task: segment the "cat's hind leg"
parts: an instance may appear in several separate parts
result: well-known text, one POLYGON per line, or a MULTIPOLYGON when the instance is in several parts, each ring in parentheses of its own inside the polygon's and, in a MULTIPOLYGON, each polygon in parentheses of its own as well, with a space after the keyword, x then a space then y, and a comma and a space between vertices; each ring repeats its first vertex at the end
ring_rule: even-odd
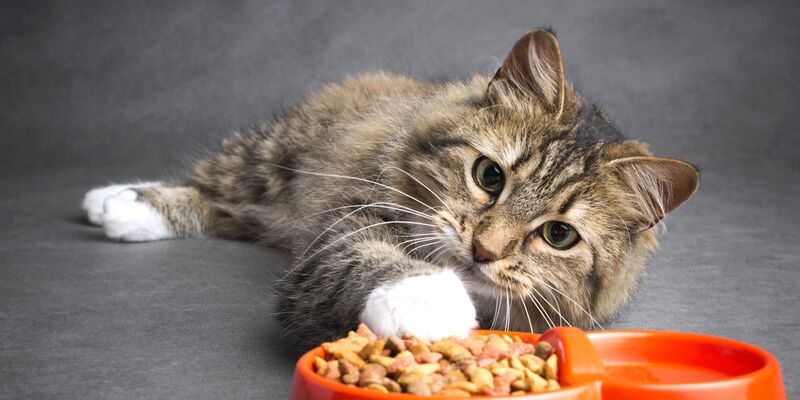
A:
POLYGON ((130 242, 150 241, 201 236, 212 223, 214 208, 211 202, 196 188, 187 186, 165 186, 151 183, 131 186, 117 185, 88 192, 84 201, 85 209, 87 204, 97 204, 97 200, 89 198, 98 196, 104 191, 107 195, 102 204, 102 210, 87 208, 87 216, 101 223, 106 235, 112 239, 130 242), (97 213, 102 214, 98 218, 97 213))

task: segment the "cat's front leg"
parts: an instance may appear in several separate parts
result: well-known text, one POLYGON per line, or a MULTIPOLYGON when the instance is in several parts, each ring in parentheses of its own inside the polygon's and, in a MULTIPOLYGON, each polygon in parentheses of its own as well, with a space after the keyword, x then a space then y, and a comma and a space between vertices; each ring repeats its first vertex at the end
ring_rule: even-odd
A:
POLYGON ((383 285, 373 290, 367 298, 361 319, 377 333, 381 335, 397 335, 409 333, 415 336, 436 340, 449 336, 466 336, 470 330, 477 327, 475 308, 461 280, 452 270, 445 269, 429 274, 402 278, 396 282, 383 285))
MULTIPOLYGON (((455 335, 464 335, 477 326, 475 308, 461 280, 451 269, 411 257, 396 246, 397 234, 382 226, 383 230, 374 229, 361 235, 332 235, 327 242, 309 250, 311 254, 295 264, 278 284, 277 316, 290 336, 311 346, 341 336, 364 321, 380 335, 401 335, 407 333, 432 339, 455 335)), ((369 226, 375 220, 366 220, 356 226, 369 226)))

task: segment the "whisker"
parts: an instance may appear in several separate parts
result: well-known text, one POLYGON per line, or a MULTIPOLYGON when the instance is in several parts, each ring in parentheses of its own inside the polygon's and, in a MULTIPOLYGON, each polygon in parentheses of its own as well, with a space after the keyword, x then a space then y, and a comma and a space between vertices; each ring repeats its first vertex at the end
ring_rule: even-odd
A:
POLYGON ((433 260, 435 259, 434 254, 435 254, 440 251, 442 251, 441 255, 442 254, 444 254, 444 250, 446 250, 447 243, 445 243, 431 251, 425 258, 425 260, 429 260, 427 259, 433 260))
POLYGON ((558 297, 554 294, 552 290, 548 288, 546 288, 551 297, 556 304, 557 310, 558 315, 559 313, 560 322, 565 322, 568 326, 572 326, 572 325, 569 321, 569 320, 564 317, 561 311, 560 302, 558 301, 558 297))
POLYGON ((318 254, 335 244, 353 235, 368 229, 379 226, 394 224, 400 224, 419 225, 435 227, 435 225, 410 221, 386 221, 377 223, 366 226, 346 234, 331 242, 319 249, 309 256, 301 261, 295 266, 287 272, 287 275, 303 264, 311 259, 318 254))
POLYGON ((527 305, 522 295, 520 295, 519 298, 525 312, 529 327, 529 332, 533 334, 533 328, 532 323, 529 312, 528 313, 527 305))
MULTIPOLYGON (((372 195, 375 190, 376 186, 374 183, 370 188, 370 190, 367 195, 366 198, 366 202, 370 199, 372 195)), ((377 176, 374 181, 377 182, 381 179, 386 169, 382 169, 377 176)))
POLYGON ((332 178, 349 179, 361 182, 369 183, 388 189, 405 196, 410 199, 413 200, 422 205, 429 208, 434 208, 413 196, 391 186, 375 181, 363 178, 344 175, 323 173, 317 172, 305 171, 287 167, 272 163, 267 163, 275 167, 291 171, 315 176, 330 177, 332 178))
POLYGON ((501 306, 502 308, 500 317, 502 325, 500 326, 502 330, 507 330, 506 328, 508 321, 508 312, 507 295, 507 291, 505 287, 501 293, 501 306))
POLYGON ((400 168, 392 166, 388 167, 384 168, 384 170, 389 169, 394 169, 399 171, 405 174, 422 186, 426 189, 437 198, 440 202, 452 215, 456 215, 443 200, 432 190, 427 186, 412 175, 404 170, 400 168))
POLYGON ((546 289, 549 296, 553 301, 555 303, 555 307, 548 301, 546 296, 544 296, 535 286, 530 288, 535 291, 550 307, 553 310, 558 314, 559 318, 559 326, 567 325, 572 326, 569 322, 563 315, 561 312, 560 304, 557 297, 552 290, 547 287, 542 288, 546 289))
POLYGON ((289 222, 293 224, 319 215, 344 209, 357 208, 362 209, 371 207, 393 209, 391 210, 403 211, 431 220, 437 220, 443 222, 447 222, 437 216, 429 215, 415 209, 395 203, 389 202, 377 202, 373 203, 369 203, 341 206, 309 214, 289 222), (388 206, 400 207, 400 209, 390 208, 388 206))
POLYGON ((419 237, 440 236, 445 236, 441 233, 435 232, 432 232, 428 233, 417 233, 401 235, 397 235, 396 237, 401 238, 412 238, 419 237))
POLYGON ((404 252, 407 248, 416 244, 423 243, 430 241, 437 241, 441 239, 438 237, 431 237, 427 238, 421 238, 411 239, 401 242, 394 246, 396 250, 400 245, 406 244, 407 245, 403 247, 401 251, 404 252))
MULTIPOLYGON (((564 323, 569 326, 573 325, 564 317, 561 311, 560 304, 557 298, 551 289, 545 287, 556 306, 553 310, 559 315, 559 323, 561 326, 563 322, 564 323)), ((547 301, 545 296, 540 293, 540 297, 547 302, 548 305, 553 309, 552 304, 548 301, 547 301)), ((539 293, 537 289, 533 288, 535 290, 539 293)))
MULTIPOLYGON (((301 257, 305 255, 308 251, 315 243, 335 226, 349 217, 358 212, 364 209, 371 207, 388 209, 392 210, 403 211, 403 210, 393 208, 388 206, 378 205, 380 203, 373 203, 364 205, 340 218, 329 226, 315 237, 307 246, 305 250, 300 254, 301 257)), ((418 215, 414 213, 410 214, 418 215)), ((429 225, 435 227, 435 225, 429 225)))
POLYGON ((505 330, 508 331, 510 327, 511 312, 510 305, 509 299, 510 301, 510 289, 506 287, 506 311, 505 330))
POLYGON ((409 255, 411 253, 413 253, 425 247, 426 247, 437 244, 439 243, 439 239, 435 239, 437 240, 433 241, 430 243, 423 244, 415 247, 408 251, 409 255))
POLYGON ((559 290, 542 279, 538 279, 538 278, 531 275, 532 278, 537 280, 541 284, 548 287, 561 295, 566 299, 575 305, 581 311, 587 315, 596 326, 600 328, 600 330, 605 330, 602 326, 593 316, 593 315, 577 302, 569 296, 559 290))
POLYGON ((499 294, 498 290, 494 287, 493 288, 493 299, 495 304, 495 308, 491 326, 491 329, 495 329, 496 324, 499 316, 500 306, 500 301, 499 294))
POLYGON ((421 211, 414 209, 410 207, 395 203, 391 202, 378 202, 372 204, 378 204, 391 206, 399 208, 398 211, 403 211, 434 221, 439 221, 443 223, 447 223, 448 222, 439 216, 427 214, 421 211))
POLYGON ((532 295, 531 293, 528 293, 527 296, 532 302, 546 323, 547 323, 548 327, 552 328, 553 326, 549 318, 546 314, 543 308, 539 303, 532 295))
POLYGON ((549 314, 549 313, 542 303, 543 297, 542 299, 540 294, 539 296, 535 295, 532 296, 540 306, 544 312, 546 317, 550 322, 551 327, 553 327, 557 326, 557 325, 554 320, 549 314))
MULTIPOLYGON (((536 292, 536 293, 541 299, 543 301, 555 312, 558 313, 559 317, 561 317, 560 320, 564 320, 564 319, 561 315, 560 311, 556 310, 556 308, 547 300, 545 296, 544 296, 533 286, 530 288, 536 292)), ((552 321, 555 326, 555 322, 554 322, 551 317, 551 323, 552 321)))

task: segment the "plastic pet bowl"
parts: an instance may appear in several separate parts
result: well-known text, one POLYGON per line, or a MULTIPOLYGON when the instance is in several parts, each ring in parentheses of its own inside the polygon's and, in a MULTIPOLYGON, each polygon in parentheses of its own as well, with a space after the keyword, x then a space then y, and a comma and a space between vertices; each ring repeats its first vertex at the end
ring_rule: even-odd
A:
MULTIPOLYGON (((695 334, 658 331, 622 331, 584 332, 575 328, 558 327, 541 334, 510 332, 530 344, 543 340, 552 344, 558 356, 560 390, 512 397, 472 396, 487 399, 584 400, 700 400, 787 399, 777 359, 763 349, 744 343, 717 337, 695 334)), ((301 357, 297 363, 289 400, 337 400, 341 399, 400 400, 419 400, 423 398, 412 394, 384 393, 345 385, 316 375, 312 367, 314 356, 324 357, 324 350, 319 346, 301 357)), ((481 334, 510 333, 502 331, 476 331, 481 334)), ((442 399, 447 397, 432 396, 427 398, 442 399)))

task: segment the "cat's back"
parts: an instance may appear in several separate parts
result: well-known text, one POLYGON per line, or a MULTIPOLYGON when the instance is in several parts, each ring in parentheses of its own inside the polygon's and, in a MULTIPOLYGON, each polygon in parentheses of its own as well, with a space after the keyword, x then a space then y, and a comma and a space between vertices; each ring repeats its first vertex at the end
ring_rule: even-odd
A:
POLYGON ((349 76, 337 83, 327 84, 309 96, 287 113, 279 117, 265 131, 268 141, 277 142, 283 150, 301 159, 299 164, 330 162, 332 157, 351 159, 370 154, 383 142, 391 132, 396 131, 398 122, 407 118, 433 88, 431 84, 394 73, 380 71, 356 76, 349 76), (330 150, 339 148, 349 149, 348 154, 336 154, 330 150))
POLYGON ((337 124, 345 124, 352 128, 351 124, 375 120, 379 123, 388 118, 396 118, 400 115, 407 112, 417 104, 421 98, 431 91, 430 84, 395 73, 379 71, 352 77, 346 77, 342 82, 327 85, 307 98, 299 108, 311 120, 322 121, 328 126, 333 126, 337 124))
POLYGON ((383 71, 379 71, 355 76, 348 76, 338 83, 328 84, 318 91, 309 96, 307 104, 314 106, 326 106, 336 103, 345 108, 359 108, 368 107, 381 98, 394 98, 425 93, 429 88, 429 84, 400 74, 383 71))

